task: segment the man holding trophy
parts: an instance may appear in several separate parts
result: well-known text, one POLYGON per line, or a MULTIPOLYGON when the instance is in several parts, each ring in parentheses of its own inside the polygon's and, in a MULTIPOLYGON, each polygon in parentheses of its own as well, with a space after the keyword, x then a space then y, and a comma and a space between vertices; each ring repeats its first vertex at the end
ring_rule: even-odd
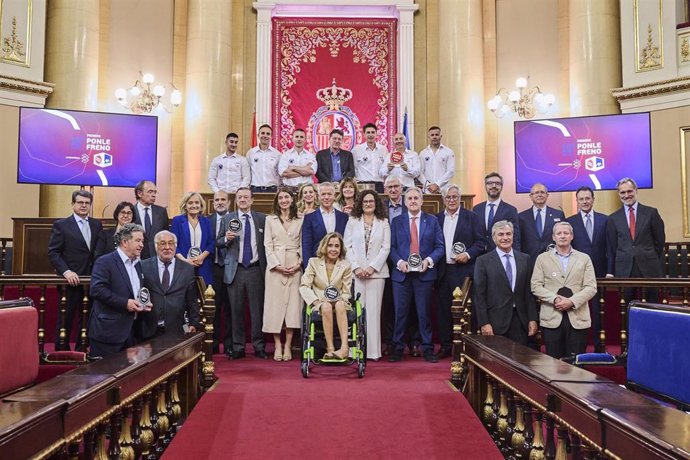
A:
POLYGON ((393 342, 394 349, 388 361, 395 362, 402 360, 404 345, 404 338, 410 306, 414 297, 422 340, 423 357, 429 362, 438 362, 433 350, 432 333, 428 303, 431 295, 433 284, 437 277, 436 265, 445 255, 443 233, 436 217, 421 211, 423 198, 421 190, 413 186, 405 192, 405 204, 408 210, 393 220, 391 227, 391 243, 390 258, 395 268, 392 275, 395 316, 393 342))

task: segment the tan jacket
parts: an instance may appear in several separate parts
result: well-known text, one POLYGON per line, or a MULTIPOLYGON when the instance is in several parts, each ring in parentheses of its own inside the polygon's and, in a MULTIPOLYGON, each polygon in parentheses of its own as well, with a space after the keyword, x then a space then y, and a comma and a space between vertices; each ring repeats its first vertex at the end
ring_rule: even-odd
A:
POLYGON ((569 319, 574 329, 583 329, 591 327, 591 321, 588 302, 597 292, 596 278, 592 262, 588 255, 573 249, 567 265, 567 272, 563 273, 561 262, 554 249, 539 255, 536 260, 531 281, 531 291, 541 301, 540 316, 540 326, 550 328, 557 328, 562 322, 562 313, 554 308, 553 303, 560 288, 567 287, 571 289, 574 295, 570 298, 574 302, 574 307, 568 311, 569 319))
POLYGON ((302 276, 299 291, 306 304, 310 305, 317 301, 325 300, 324 290, 331 284, 341 291, 341 299, 349 303, 351 297, 352 275, 352 270, 349 262, 345 259, 337 261, 332 272, 330 280, 328 279, 325 259, 316 257, 310 259, 305 271, 302 276))

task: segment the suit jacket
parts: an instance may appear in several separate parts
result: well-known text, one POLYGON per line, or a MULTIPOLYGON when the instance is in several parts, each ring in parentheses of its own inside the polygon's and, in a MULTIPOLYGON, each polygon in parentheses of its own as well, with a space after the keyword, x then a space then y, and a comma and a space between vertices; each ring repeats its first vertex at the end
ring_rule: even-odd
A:
MULTIPOLYGON (((201 228, 201 241, 197 243, 201 251, 208 251, 209 254, 199 268, 198 274, 203 277, 206 284, 212 284, 213 280, 213 270, 212 265, 215 252, 215 232, 210 223, 209 219, 204 216, 199 216, 199 224, 201 228)), ((178 240, 176 253, 186 257, 192 246, 190 229, 189 228, 189 221, 187 215, 183 214, 174 217, 171 226, 171 232, 175 234, 178 240)))
POLYGON ((116 250, 116 246, 114 240, 114 235, 116 232, 117 227, 110 228, 101 230, 98 235, 96 246, 94 253, 94 259, 96 259, 103 255, 116 250))
POLYGON ((344 235, 344 240, 347 251, 347 258, 351 265, 353 271, 359 268, 364 269, 370 266, 376 270, 370 278, 387 278, 390 276, 387 262, 390 250, 391 231, 389 223, 387 219, 381 220, 374 218, 368 245, 366 245, 365 238, 364 222, 363 218, 350 218, 347 224, 344 235))
MULTIPOLYGON (((211 231, 213 232, 214 250, 211 256, 213 260, 212 263, 215 263, 215 259, 216 251, 220 252, 220 249, 215 246, 215 241, 221 236, 222 226, 221 224, 217 233, 215 231, 217 222, 222 219, 223 216, 221 216, 215 212, 208 216, 210 224, 211 231)), ((218 254, 220 258, 220 263, 223 264, 222 255, 218 254)))
POLYGON ((336 261, 330 280, 327 275, 325 258, 315 257, 309 260, 306 270, 302 276, 299 291, 306 304, 310 305, 317 301, 325 300, 324 289, 330 285, 334 286, 340 291, 342 300, 349 302, 351 297, 352 275, 352 270, 348 261, 344 259, 336 261))
MULTIPOLYGON (((457 222, 453 238, 453 243, 462 242, 465 246, 470 258, 468 262, 464 264, 455 264, 461 273, 458 275, 463 279, 468 276, 473 277, 474 267, 477 257, 483 254, 486 246, 486 242, 483 231, 483 226, 478 215, 461 207, 458 211, 457 222)), ((444 277, 447 265, 445 253, 438 265, 439 278, 444 277)), ((437 216, 442 233, 446 215, 444 211, 436 215, 437 216)))
MULTIPOLYGON (((316 176, 319 182, 333 182, 332 176, 333 174, 333 170, 331 156, 331 149, 329 148, 317 152, 316 156, 317 164, 317 169, 316 176)), ((355 177, 355 165, 352 153, 346 150, 342 150, 339 152, 340 158, 340 166, 343 178, 350 177, 355 177)))
MULTIPOLYGON (((445 257, 443 233, 436 217, 421 211, 420 216, 419 243, 420 255, 423 260, 429 257, 433 260, 434 266, 419 274, 420 279, 424 281, 432 281, 437 279, 437 266, 440 260, 445 257)), ((407 261, 410 254, 410 223, 409 214, 405 212, 393 220, 391 227, 391 242, 390 259, 393 265, 393 272, 390 279, 399 282, 403 282, 407 274, 400 271, 397 266, 399 260, 407 261)))
POLYGON ((607 242, 614 257, 614 270, 613 274, 617 277, 631 277, 634 260, 644 278, 663 277, 663 256, 665 241, 665 232, 664 223, 656 208, 638 204, 635 229, 636 229, 634 241, 631 237, 626 217, 625 206, 610 215, 607 227, 607 242))
POLYGON ((597 292, 596 276, 592 262, 588 255, 573 249, 568 261, 567 269, 564 274, 559 257, 555 250, 540 254, 537 258, 531 280, 531 288, 534 295, 540 299, 540 326, 548 328, 556 328, 560 326, 563 314, 554 308, 553 303, 559 289, 566 287, 572 290, 573 294, 570 298, 575 306, 567 312, 572 326, 576 329, 584 329, 591 326, 591 322, 588 302, 597 292))
POLYGON ((171 283, 168 289, 164 290, 160 280, 158 269, 158 257, 154 256, 141 262, 141 266, 144 279, 144 286, 149 289, 153 306, 152 311, 139 313, 135 322, 135 335, 140 340, 145 340, 154 336, 156 332, 159 318, 163 318, 167 333, 182 333, 185 320, 185 311, 190 324, 200 330, 202 326, 200 320, 198 299, 196 293, 196 280, 193 267, 186 263, 176 260, 171 283))
POLYGON ((562 211, 547 206, 542 213, 542 218, 544 222, 543 232, 541 238, 538 236, 532 207, 518 214, 519 222, 521 251, 531 256, 533 264, 536 259, 549 245, 553 243, 553 227, 555 223, 565 221, 565 217, 562 211))
MULTIPOLYGON (((114 251, 97 259, 94 265, 90 287, 90 295, 93 301, 89 322, 88 333, 89 337, 100 342, 114 344, 126 342, 131 333, 136 313, 127 311, 127 304, 129 299, 135 299, 138 293, 133 292, 130 280, 126 269, 118 251, 114 251)), ((140 285, 145 285, 140 265, 138 262, 135 266, 140 279, 140 285)))
POLYGON ((96 219, 89 217, 88 220, 91 236, 90 248, 86 243, 74 215, 54 221, 52 228, 48 246, 48 257, 58 276, 62 276, 65 271, 70 270, 82 276, 91 274, 94 258, 94 253, 98 236, 102 229, 102 223, 96 219))
POLYGON ((480 327, 490 323, 495 334, 505 334, 509 330, 514 304, 518 316, 525 330, 527 331, 529 321, 537 321, 538 317, 536 307, 536 303, 531 291, 531 283, 532 271, 529 256, 514 250, 514 254, 516 267, 515 290, 511 290, 505 270, 504 263, 495 249, 477 258, 473 280, 473 300, 477 319, 477 323, 480 327))
MULTIPOLYGON (((226 241, 225 234, 228 229, 229 221, 233 219, 239 218, 239 211, 233 211, 226 214, 222 219, 220 235, 216 241, 216 246, 220 248, 225 267, 224 272, 224 284, 231 284, 234 279, 239 261, 240 242, 242 238, 236 237, 230 241, 226 241)), ((252 230, 255 234, 259 264, 261 268, 261 276, 264 277, 266 269, 266 257, 264 241, 264 236, 265 222, 266 214, 259 212, 251 211, 252 221, 252 230)), ((257 289, 263 289, 263 286, 257 286, 257 289)))
POLYGON ((573 226, 573 239, 571 243, 573 248, 588 255, 592 261, 597 279, 607 276, 605 274, 613 274, 613 264, 614 258, 607 243, 607 225, 609 217, 603 214, 597 212, 593 212, 593 238, 591 242, 586 232, 585 223, 580 212, 566 219, 573 226))
MULTIPOLYGON (((302 240, 303 264, 305 268, 310 258, 315 257, 320 241, 327 233, 323 217, 319 208, 314 212, 305 215, 302 230, 302 240)), ((348 215, 334 208, 336 224, 334 231, 344 235, 348 219, 348 215)))
MULTIPOLYGON (((514 228, 513 233, 513 249, 516 251, 521 251, 520 227, 517 209, 513 206, 502 200, 501 201, 494 214, 494 223, 502 220, 506 220, 512 223, 514 228)), ((491 228, 486 228, 486 220, 485 215, 487 203, 486 201, 478 204, 473 208, 473 212, 479 216, 486 242, 486 253, 496 248, 496 246, 491 236, 491 228)))
MULTIPOLYGON (((148 235, 145 232, 145 243, 141 255, 142 260, 150 257, 156 254, 154 236, 160 231, 169 229, 169 220, 166 208, 153 204, 155 205, 151 205, 152 225, 148 235)), ((137 207, 135 202, 134 211, 134 223, 144 226, 143 216, 139 215, 138 207, 137 207)))

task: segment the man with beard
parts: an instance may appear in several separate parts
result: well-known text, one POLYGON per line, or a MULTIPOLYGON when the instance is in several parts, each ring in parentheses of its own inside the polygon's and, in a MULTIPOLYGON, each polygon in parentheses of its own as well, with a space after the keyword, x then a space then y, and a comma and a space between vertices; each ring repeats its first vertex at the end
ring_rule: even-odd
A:
POLYGON ((480 218, 483 224, 483 230, 487 244, 486 251, 488 252, 496 247, 491 232, 494 223, 503 220, 510 222, 513 226, 513 238, 512 247, 516 250, 520 251, 521 246, 520 241, 520 234, 518 214, 517 209, 500 198, 503 187, 503 178, 498 172, 493 172, 485 176, 485 187, 487 194, 487 201, 482 202, 474 206, 473 210, 480 218))

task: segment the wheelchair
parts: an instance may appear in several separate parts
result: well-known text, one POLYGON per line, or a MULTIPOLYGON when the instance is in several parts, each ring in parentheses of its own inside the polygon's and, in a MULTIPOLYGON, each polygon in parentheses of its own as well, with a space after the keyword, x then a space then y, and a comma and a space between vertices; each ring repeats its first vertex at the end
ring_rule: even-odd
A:
MULTIPOLYGON (((301 369, 303 378, 308 378, 312 365, 348 365, 357 364, 358 378, 364 378, 366 366, 366 313, 365 308, 360 301, 360 295, 357 294, 352 310, 347 312, 348 322, 348 345, 350 349, 350 355, 347 359, 329 358, 331 359, 317 358, 324 355, 326 348, 323 332, 321 316, 309 305, 303 310, 302 327, 301 331, 302 337, 302 352, 301 369)), ((334 338, 336 350, 340 345, 340 339, 334 320, 334 338)))

